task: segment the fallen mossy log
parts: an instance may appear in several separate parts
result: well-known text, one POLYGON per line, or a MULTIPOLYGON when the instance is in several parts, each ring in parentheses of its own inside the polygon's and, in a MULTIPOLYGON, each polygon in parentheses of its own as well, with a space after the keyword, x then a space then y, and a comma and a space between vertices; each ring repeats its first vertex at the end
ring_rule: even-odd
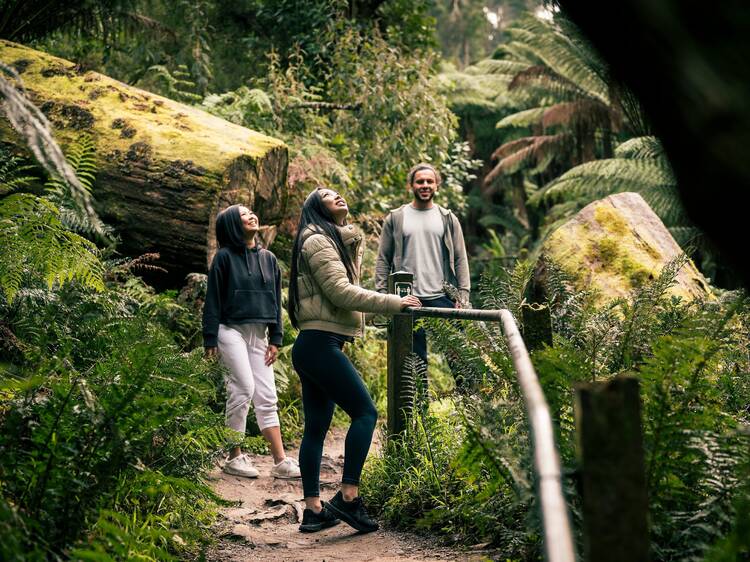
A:
MULTIPOLYGON (((226 121, 198 109, 130 86, 62 59, 7 41, 0 41, 0 60, 16 69, 30 98, 48 117, 63 148, 84 133, 90 134, 96 143, 98 168, 94 196, 97 210, 104 221, 115 228, 122 240, 120 252, 133 257, 148 252, 160 252, 159 265, 168 270, 166 277, 156 281, 164 285, 179 285, 187 272, 206 271, 207 263, 215 250, 213 222, 217 211, 230 203, 243 203, 255 210, 265 225, 277 225, 285 216, 288 197, 286 177, 288 157, 286 146, 280 141, 226 121)), ((0 111, 0 140, 22 147, 23 143, 0 111)))

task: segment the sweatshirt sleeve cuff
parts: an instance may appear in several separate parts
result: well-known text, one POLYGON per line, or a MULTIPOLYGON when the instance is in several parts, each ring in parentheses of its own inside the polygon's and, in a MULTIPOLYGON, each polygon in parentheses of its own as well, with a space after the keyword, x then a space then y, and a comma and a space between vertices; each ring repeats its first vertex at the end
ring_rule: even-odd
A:
POLYGON ((203 334, 204 348, 217 347, 217 339, 218 339, 216 335, 207 334, 203 334))
POLYGON ((401 304, 401 297, 397 295, 393 294, 389 294, 387 297, 388 308, 389 306, 388 312, 393 313, 398 313, 402 311, 401 304))
POLYGON ((281 347, 282 345, 283 339, 283 335, 272 335, 269 339, 269 344, 277 347, 281 347))

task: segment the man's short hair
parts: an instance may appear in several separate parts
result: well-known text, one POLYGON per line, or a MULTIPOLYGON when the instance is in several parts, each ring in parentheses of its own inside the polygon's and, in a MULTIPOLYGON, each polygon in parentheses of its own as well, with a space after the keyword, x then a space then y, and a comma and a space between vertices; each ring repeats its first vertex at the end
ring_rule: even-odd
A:
POLYGON ((410 169, 407 175, 407 185, 411 186, 413 183, 414 177, 418 171, 425 170, 429 170, 433 172, 435 176, 437 185, 441 185, 441 177, 439 171, 431 164, 422 162, 422 163, 417 164, 410 169))

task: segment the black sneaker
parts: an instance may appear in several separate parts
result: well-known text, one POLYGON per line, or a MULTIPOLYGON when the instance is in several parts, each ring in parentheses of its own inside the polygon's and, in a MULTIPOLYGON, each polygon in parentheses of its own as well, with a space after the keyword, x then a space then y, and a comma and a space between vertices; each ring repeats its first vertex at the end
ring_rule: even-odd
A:
POLYGON ((317 513, 306 507, 303 512, 303 519, 299 529, 302 532, 316 532, 339 524, 340 520, 334 516, 332 512, 328 511, 324 504, 322 511, 317 513))
POLYGON ((369 517, 360 496, 349 502, 344 500, 340 490, 329 502, 323 502, 325 508, 329 510, 336 516, 360 532, 367 533, 378 530, 379 524, 369 517))

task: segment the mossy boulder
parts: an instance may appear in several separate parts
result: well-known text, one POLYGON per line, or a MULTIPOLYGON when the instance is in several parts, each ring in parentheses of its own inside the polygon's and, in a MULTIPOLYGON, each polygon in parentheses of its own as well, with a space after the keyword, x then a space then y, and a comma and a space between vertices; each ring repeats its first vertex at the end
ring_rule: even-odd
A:
MULTIPOLYGON (((173 285, 180 282, 188 271, 204 271, 215 248, 213 223, 217 210, 231 203, 242 203, 254 208, 265 225, 276 225, 285 218, 288 196, 286 179, 288 156, 287 148, 281 141, 231 123, 200 110, 130 86, 67 61, 11 42, 0 40, 0 60, 16 69, 30 98, 47 116, 63 149, 83 133, 91 134, 97 146, 98 171, 94 195, 97 209, 104 220, 116 228, 122 240, 121 251, 129 256, 156 251, 162 255, 159 264, 167 269, 173 285)), ((24 145, 9 124, 0 114, 0 141, 24 145)))
MULTIPOLYGON (((576 290, 596 290, 596 301, 602 302, 621 297, 628 297, 632 291, 658 276, 666 264, 683 252, 663 223, 638 193, 620 193, 589 204, 569 221, 553 232, 543 244, 542 255, 560 266, 574 281, 576 290)), ((689 259, 678 273, 674 284, 670 289, 670 293, 688 300, 711 297, 711 290, 705 278, 689 259)))

